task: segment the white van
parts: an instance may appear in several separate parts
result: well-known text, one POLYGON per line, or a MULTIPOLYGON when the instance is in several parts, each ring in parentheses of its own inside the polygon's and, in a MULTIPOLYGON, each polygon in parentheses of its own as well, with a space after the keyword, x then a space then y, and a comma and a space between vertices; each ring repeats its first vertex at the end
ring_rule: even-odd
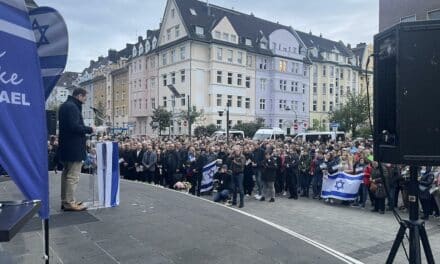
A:
POLYGON ((305 142, 316 142, 314 141, 326 142, 332 140, 340 141, 344 141, 345 139, 345 132, 307 132, 303 133, 298 133, 294 138, 295 141, 298 140, 305 142))
MULTIPOLYGON (((244 131, 236 130, 229 130, 229 137, 233 139, 237 138, 240 139, 244 139, 245 135, 244 136, 244 131)), ((219 131, 215 131, 212 135, 211 137, 215 139, 226 139, 226 131, 221 130, 219 131)))
POLYGON ((285 135, 286 135, 284 131, 280 128, 276 127, 272 128, 266 128, 258 129, 254 135, 253 138, 253 140, 257 140, 276 139, 284 139, 285 135))

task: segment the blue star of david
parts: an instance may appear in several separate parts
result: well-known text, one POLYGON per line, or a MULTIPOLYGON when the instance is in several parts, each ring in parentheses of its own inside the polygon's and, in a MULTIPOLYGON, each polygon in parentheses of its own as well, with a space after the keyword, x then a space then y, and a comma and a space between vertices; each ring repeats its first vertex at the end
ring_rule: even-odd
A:
POLYGON ((36 19, 35 18, 32 25, 32 29, 35 31, 37 29, 40 35, 39 39, 37 42, 37 47, 38 49, 41 45, 45 45, 49 44, 49 41, 45 35, 49 27, 49 25, 45 25, 41 26, 40 25, 36 19))
POLYGON ((214 171, 210 170, 208 173, 209 178, 213 178, 214 174, 214 171))
POLYGON ((340 180, 336 182, 335 187, 339 192, 340 189, 344 189, 344 186, 345 182, 341 180, 340 180))

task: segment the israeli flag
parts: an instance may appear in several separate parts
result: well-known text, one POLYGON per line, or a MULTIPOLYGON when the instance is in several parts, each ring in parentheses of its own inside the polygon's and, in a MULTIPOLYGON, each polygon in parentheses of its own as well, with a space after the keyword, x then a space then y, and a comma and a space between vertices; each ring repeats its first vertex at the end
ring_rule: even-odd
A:
POLYGON ((338 172, 336 173, 328 176, 328 177, 323 179, 322 191, 321 196, 323 198, 332 198, 340 200, 355 200, 358 195, 359 186, 363 181, 364 174, 363 173, 355 175, 351 175, 344 172, 338 172))
POLYGON ((41 70, 45 94, 45 98, 47 99, 61 76, 67 63, 68 45, 68 31, 64 20, 57 10, 50 7, 38 7, 29 12, 31 24, 35 35, 38 52, 40 60, 41 70))
POLYGON ((47 150, 47 134, 44 91, 42 82, 39 58, 37 52, 36 41, 24 0, 0 0, 0 125, 0 163, 28 200, 42 200, 42 206, 39 213, 43 219, 49 219, 49 196, 47 150))
POLYGON ((213 189, 213 179, 215 174, 218 170, 218 168, 216 164, 216 161, 214 161, 203 167, 203 171, 202 172, 203 176, 201 184, 201 188, 200 192, 207 192, 213 189))
POLYGON ((103 143, 99 143, 96 145, 97 159, 97 166, 98 188, 98 194, 100 205, 106 207, 114 207, 119 205, 120 182, 119 167, 119 163, 118 142, 105 142, 103 143))

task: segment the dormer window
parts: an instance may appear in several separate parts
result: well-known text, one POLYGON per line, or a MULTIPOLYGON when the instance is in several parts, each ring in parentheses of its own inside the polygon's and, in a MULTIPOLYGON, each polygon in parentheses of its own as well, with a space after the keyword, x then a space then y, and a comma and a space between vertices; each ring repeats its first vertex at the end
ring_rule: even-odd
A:
POLYGON ((142 54, 144 51, 143 45, 141 44, 140 43, 139 50, 139 54, 142 54))
POLYGON ((149 41, 146 42, 145 51, 148 52, 149 52, 151 48, 149 41))
POLYGON ((204 33, 204 28, 199 26, 196 26, 195 29, 196 34, 198 35, 202 35, 203 37, 204 33))
POLYGON ((267 49, 267 43, 264 41, 263 40, 260 44, 260 48, 265 49, 267 49))
POLYGON ((154 37, 152 44, 152 49, 156 48, 157 43, 157 39, 155 38, 154 37))
POLYGON ((135 57, 137 56, 137 52, 136 47, 133 47, 132 56, 135 57))
POLYGON ((197 14, 196 11, 192 8, 190 8, 190 13, 194 16, 198 15, 197 14))
POLYGON ((245 39, 245 44, 248 46, 252 46, 252 40, 248 38, 245 39))

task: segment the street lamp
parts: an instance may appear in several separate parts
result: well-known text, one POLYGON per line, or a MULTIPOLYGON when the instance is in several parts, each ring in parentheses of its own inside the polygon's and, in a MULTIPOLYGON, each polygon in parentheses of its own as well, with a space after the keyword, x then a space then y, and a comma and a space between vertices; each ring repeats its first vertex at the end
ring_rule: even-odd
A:
MULTIPOLYGON (((227 145, 229 145, 229 110, 230 104, 231 103, 227 102, 226 115, 226 133, 227 145)), ((218 113, 220 117, 223 116, 224 110, 219 110, 218 113)))

